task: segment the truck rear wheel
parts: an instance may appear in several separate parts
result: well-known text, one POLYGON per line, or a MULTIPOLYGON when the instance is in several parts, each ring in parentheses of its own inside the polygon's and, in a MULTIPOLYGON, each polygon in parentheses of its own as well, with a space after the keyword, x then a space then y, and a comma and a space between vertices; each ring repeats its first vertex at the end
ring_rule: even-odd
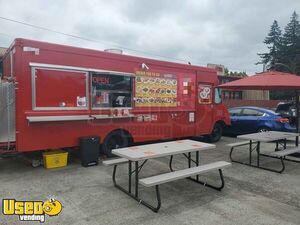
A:
POLYGON ((102 146, 102 150, 104 154, 108 157, 113 157, 116 156, 112 154, 112 150, 114 149, 121 148, 129 146, 130 142, 130 138, 123 132, 117 131, 109 134, 105 139, 102 146))
POLYGON ((209 142, 216 142, 220 140, 222 136, 223 128, 222 124, 220 123, 216 123, 214 126, 214 127, 211 134, 207 136, 209 142))

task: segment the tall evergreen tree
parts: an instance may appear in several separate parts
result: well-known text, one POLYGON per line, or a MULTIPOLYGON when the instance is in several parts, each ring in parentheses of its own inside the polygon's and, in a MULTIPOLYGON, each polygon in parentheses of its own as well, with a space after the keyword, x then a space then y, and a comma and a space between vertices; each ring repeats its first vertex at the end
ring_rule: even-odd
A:
POLYGON ((268 46, 269 52, 270 53, 257 54, 259 55, 261 59, 261 63, 265 64, 267 67, 268 68, 273 68, 276 63, 278 63, 280 57, 281 37, 281 30, 277 21, 275 19, 272 25, 269 32, 267 37, 265 38, 264 43, 268 46))
POLYGON ((290 22, 286 25, 282 39, 282 44, 281 48, 282 56, 280 60, 281 63, 286 65, 287 69, 289 69, 291 73, 292 72, 300 75, 300 24, 298 18, 298 14, 294 11, 291 17, 290 22))
MULTIPOLYGON (((277 21, 274 21, 269 32, 267 37, 265 38, 264 43, 268 46, 269 52, 262 54, 258 54, 261 59, 260 63, 266 64, 268 70, 269 69, 285 72, 291 72, 300 75, 300 24, 298 19, 298 15, 295 10, 291 17, 289 23, 285 27, 283 36, 281 35, 281 31, 277 21)), ((291 99, 294 93, 290 91, 278 92, 280 91, 271 91, 270 94, 271 99, 291 99)))

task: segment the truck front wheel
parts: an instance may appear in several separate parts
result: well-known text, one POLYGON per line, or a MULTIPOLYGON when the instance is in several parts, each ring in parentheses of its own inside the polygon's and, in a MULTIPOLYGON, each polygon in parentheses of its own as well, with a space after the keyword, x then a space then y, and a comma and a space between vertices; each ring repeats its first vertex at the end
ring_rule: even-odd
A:
POLYGON ((111 157, 116 156, 112 154, 112 150, 114 149, 126 147, 129 145, 129 138, 122 132, 113 132, 107 136, 104 141, 102 146, 102 150, 104 154, 108 157, 111 157))
POLYGON ((214 143, 212 142, 216 142, 220 140, 222 136, 223 128, 222 124, 220 123, 216 123, 214 126, 214 127, 211 134, 209 135, 208 136, 208 141, 214 143))

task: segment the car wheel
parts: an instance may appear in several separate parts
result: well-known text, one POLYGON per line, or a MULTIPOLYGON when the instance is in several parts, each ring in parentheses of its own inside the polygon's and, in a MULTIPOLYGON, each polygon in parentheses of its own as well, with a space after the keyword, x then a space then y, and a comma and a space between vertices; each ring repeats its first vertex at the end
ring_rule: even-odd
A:
POLYGON ((223 127, 222 124, 218 123, 217 122, 214 126, 212 133, 209 135, 208 136, 208 141, 211 142, 216 142, 220 140, 222 136, 223 127))
POLYGON ((258 128, 257 132, 266 132, 270 131, 270 128, 266 127, 261 127, 259 128, 258 128))
POLYGON ((103 143, 102 148, 103 153, 108 157, 113 157, 116 156, 112 154, 112 150, 114 149, 126 147, 129 145, 129 138, 121 132, 113 132, 106 137, 103 143))

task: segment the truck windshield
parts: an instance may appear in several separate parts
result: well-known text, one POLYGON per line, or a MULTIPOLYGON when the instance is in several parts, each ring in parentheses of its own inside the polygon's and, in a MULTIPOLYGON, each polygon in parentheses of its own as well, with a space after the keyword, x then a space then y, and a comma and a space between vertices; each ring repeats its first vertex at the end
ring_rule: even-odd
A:
POLYGON ((214 100, 216 104, 220 104, 222 102, 221 93, 221 89, 217 88, 215 88, 215 99, 214 100))

